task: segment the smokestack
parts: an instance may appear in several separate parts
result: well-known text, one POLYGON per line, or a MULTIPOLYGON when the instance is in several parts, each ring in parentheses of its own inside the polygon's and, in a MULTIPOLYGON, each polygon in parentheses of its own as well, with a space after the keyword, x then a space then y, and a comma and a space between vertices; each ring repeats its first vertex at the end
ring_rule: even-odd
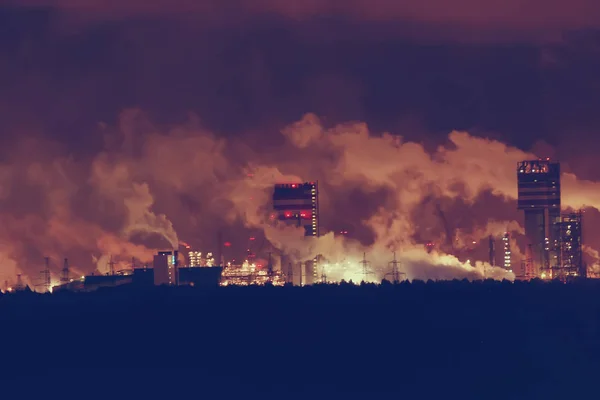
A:
POLYGON ((62 272, 61 283, 66 284, 64 283, 69 283, 69 278, 70 274, 68 260, 66 257, 64 260, 62 272))
POLYGON ((493 236, 491 234, 489 237, 489 262, 492 267, 495 266, 496 255, 495 250, 495 240, 493 236))
POLYGON ((273 270, 272 257, 272 253, 270 252, 269 251, 268 256, 269 256, 267 269, 269 277, 272 277, 273 275, 273 270))
POLYGON ((222 232, 221 234, 220 230, 217 235, 218 244, 217 248, 218 253, 216 258, 217 266, 222 267, 224 267, 223 246, 222 232))

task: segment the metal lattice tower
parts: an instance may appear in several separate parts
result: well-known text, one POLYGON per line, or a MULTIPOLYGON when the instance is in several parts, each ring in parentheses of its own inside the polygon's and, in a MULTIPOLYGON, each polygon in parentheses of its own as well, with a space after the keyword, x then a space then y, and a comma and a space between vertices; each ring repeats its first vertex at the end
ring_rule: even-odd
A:
POLYGON ((64 283, 69 283, 70 279, 70 274, 68 260, 66 257, 64 260, 62 272, 61 279, 60 278, 61 283, 66 284, 64 283))
POLYGON ((111 254, 108 264, 109 268, 109 275, 111 275, 111 276, 115 274, 114 265, 115 267, 115 262, 114 262, 111 254))
POLYGON ((402 276, 406 277, 405 273, 400 271, 398 267, 400 263, 396 258, 396 252, 393 252, 393 260, 387 264, 391 266, 391 271, 384 276, 392 275, 393 283, 399 283, 400 281, 400 277, 402 276))
POLYGON ((535 267, 533 257, 532 244, 528 244, 526 253, 525 268, 524 274, 526 279, 532 279, 536 277, 535 267))
POLYGON ((366 260, 366 253, 363 253, 363 259, 360 263, 363 269, 363 281, 367 282, 367 276, 373 274, 369 267, 370 266, 370 262, 366 260))
POLYGON ((50 270, 49 266, 50 262, 49 256, 44 258, 45 262, 45 269, 41 272, 43 275, 43 285, 45 289, 45 292, 50 292, 51 290, 51 277, 50 270))
POLYGON ((325 265, 322 265, 321 278, 321 283, 327 283, 327 277, 325 269, 325 265))

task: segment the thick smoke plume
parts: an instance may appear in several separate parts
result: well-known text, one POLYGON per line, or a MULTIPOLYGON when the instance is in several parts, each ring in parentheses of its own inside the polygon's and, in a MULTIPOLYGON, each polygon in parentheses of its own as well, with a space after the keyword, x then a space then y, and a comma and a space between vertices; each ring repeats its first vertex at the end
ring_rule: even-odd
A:
MULTIPOLYGON (((516 162, 536 156, 496 141, 472 136, 465 132, 451 132, 446 143, 430 153, 419 143, 405 141, 400 135, 371 133, 363 122, 327 127, 312 113, 284 128, 278 136, 263 134, 226 140, 206 131, 195 118, 177 128, 154 125, 139 109, 123 112, 115 129, 102 126, 99 133, 105 137, 105 147, 91 158, 70 156, 58 143, 23 140, 0 166, 1 225, 0 230, 0 279, 14 282, 17 273, 22 273, 26 283, 39 285, 44 256, 51 257, 53 277, 57 279, 64 258, 68 257, 74 274, 105 273, 112 258, 120 269, 133 263, 149 263, 157 249, 176 248, 182 240, 204 252, 217 252, 217 231, 231 246, 224 249, 226 259, 242 259, 249 246, 261 257, 269 251, 301 261, 321 255, 328 261, 325 272, 330 279, 379 280, 387 275, 394 251, 408 279, 495 278, 515 278, 510 274, 483 262, 489 234, 499 239, 505 231, 521 234, 516 207, 516 162), (270 199, 273 183, 319 180, 322 238, 306 240, 298 229, 275 226, 271 218, 270 199), (468 261, 459 253, 474 243, 481 251, 468 261), (366 276, 360 262, 364 254, 370 265, 366 276), (424 250, 427 240, 437 243, 431 254, 424 250), (444 243, 449 243, 457 253, 450 252, 444 243), (250 236, 257 238, 249 245, 250 236)), ((599 183, 578 180, 574 175, 564 173, 564 206, 600 208, 599 183)))

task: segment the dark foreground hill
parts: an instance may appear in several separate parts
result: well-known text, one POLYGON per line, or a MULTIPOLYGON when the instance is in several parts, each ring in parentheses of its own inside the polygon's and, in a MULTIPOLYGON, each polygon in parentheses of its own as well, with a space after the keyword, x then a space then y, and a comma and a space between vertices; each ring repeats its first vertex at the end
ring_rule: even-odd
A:
POLYGON ((467 398, 482 399, 595 398, 600 391, 600 282, 555 283, 453 282, 389 285, 319 285, 311 287, 229 287, 210 290, 187 287, 139 290, 123 287, 89 293, 44 295, 22 293, 0 296, 0 322, 3 366, 10 366, 7 377, 49 375, 100 377, 104 388, 126 382, 145 392, 162 383, 195 397, 205 394, 238 395, 271 392, 283 398, 334 397, 350 393, 367 399, 392 394, 405 398, 467 398))

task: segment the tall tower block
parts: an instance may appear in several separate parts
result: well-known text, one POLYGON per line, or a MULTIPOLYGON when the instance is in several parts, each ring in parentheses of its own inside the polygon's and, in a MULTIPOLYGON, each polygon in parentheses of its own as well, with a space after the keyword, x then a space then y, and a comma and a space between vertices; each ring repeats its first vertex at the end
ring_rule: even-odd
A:
POLYGON ((518 209, 524 211, 524 219, 525 235, 531 248, 532 273, 537 277, 551 277, 551 271, 560 266, 560 213, 561 203, 560 180, 560 164, 556 162, 551 162, 548 158, 543 160, 520 161, 517 166, 518 186, 518 209))
POLYGON ((155 285, 164 285, 175 286, 179 284, 178 253, 177 249, 173 251, 162 251, 155 255, 153 263, 154 275, 154 281, 155 285))
POLYGON ((508 271, 512 273, 512 257, 510 243, 510 234, 511 233, 507 232, 503 235, 502 242, 503 240, 503 268, 508 271))
POLYGON ((312 182, 308 183, 300 183, 278 184, 275 185, 273 196, 273 207, 276 212, 277 219, 282 222, 304 228, 305 236, 319 236, 318 188, 317 182, 312 182))
MULTIPOLYGON (((281 223, 298 226, 303 228, 305 237, 319 237, 319 203, 318 182, 306 182, 304 183, 294 183, 276 184, 274 188, 273 197, 273 206, 276 218, 281 223)), ((317 281, 318 276, 317 259, 306 261, 305 268, 305 272, 297 271, 300 275, 298 276, 304 276, 305 283, 311 284, 317 281)))
POLYGON ((562 220, 560 225, 561 237, 561 257, 562 265, 558 272, 559 278, 566 277, 587 277, 587 270, 583 260, 582 243, 582 212, 575 212, 577 213, 566 214, 562 216, 562 220))

